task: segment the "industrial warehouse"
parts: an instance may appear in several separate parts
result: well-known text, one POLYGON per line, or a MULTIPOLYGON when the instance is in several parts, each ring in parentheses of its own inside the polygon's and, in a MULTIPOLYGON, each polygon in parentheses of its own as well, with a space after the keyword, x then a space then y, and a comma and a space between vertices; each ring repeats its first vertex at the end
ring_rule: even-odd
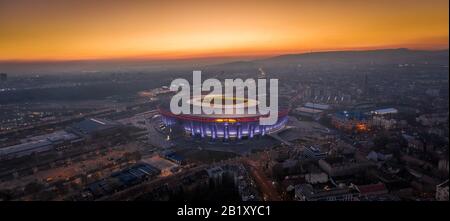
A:
POLYGON ((120 125, 113 122, 101 119, 89 118, 73 124, 68 127, 64 130, 60 130, 49 134, 41 135, 20 140, 21 143, 3 148, 0 149, 0 159, 9 159, 16 158, 52 150, 59 150, 80 144, 85 141, 97 136, 107 135, 117 130, 120 125))

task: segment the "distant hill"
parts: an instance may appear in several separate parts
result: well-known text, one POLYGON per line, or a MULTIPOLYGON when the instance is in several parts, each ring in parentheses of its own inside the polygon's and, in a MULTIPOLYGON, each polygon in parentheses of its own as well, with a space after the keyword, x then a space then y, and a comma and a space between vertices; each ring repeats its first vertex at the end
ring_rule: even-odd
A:
POLYGON ((397 49, 370 50, 358 51, 337 51, 317 52, 281 55, 269 58, 244 61, 231 62, 217 65, 213 65, 207 66, 206 70, 220 71, 253 71, 259 67, 271 68, 276 71, 285 70, 289 68, 295 68, 300 66, 316 68, 318 67, 341 68, 347 68, 355 66, 380 65, 415 64, 432 64, 441 66, 445 65, 448 66, 449 50, 430 51, 414 50, 401 48, 397 49))
POLYGON ((37 62, 0 62, 0 72, 22 74, 20 73, 56 74, 79 73, 112 72, 119 72, 123 73, 132 72, 153 72, 170 71, 187 72, 197 69, 215 72, 219 71, 242 72, 254 71, 260 67, 265 67, 272 68, 277 71, 283 68, 302 66, 307 67, 342 67, 372 65, 388 65, 412 63, 418 64, 422 63, 441 65, 448 65, 449 54, 449 50, 431 51, 412 50, 403 48, 397 49, 370 50, 356 51, 339 51, 317 52, 281 55, 262 59, 238 58, 227 57, 172 60, 99 60, 73 61, 37 62))
POLYGON ((413 50, 402 48, 397 49, 370 50, 358 51, 338 51, 316 52, 297 54, 292 54, 282 55, 266 59, 260 60, 257 62, 289 62, 330 60, 345 61, 358 61, 362 60, 371 61, 385 61, 385 62, 401 60, 422 59, 443 58, 448 57, 449 53, 448 48, 447 50, 433 51, 429 51, 413 50))

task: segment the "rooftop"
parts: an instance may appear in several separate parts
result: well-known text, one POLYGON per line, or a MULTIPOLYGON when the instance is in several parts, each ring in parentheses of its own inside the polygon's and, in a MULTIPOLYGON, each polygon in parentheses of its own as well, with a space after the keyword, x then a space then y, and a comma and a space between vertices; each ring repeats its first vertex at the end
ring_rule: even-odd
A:
POLYGON ((301 112, 313 114, 317 113, 321 113, 324 111, 322 110, 313 108, 305 107, 299 107, 295 109, 296 111, 301 112))
POLYGON ((374 113, 372 114, 381 115, 390 114, 394 114, 398 113, 398 110, 394 108, 385 108, 383 109, 378 109, 370 112, 374 113))
POLYGON ((87 135, 104 130, 110 129, 118 126, 118 124, 114 122, 108 120, 95 118, 89 118, 77 123, 71 124, 70 128, 77 132, 82 134, 87 135))
POLYGON ((334 196, 339 195, 343 195, 352 193, 354 190, 346 187, 342 188, 332 187, 334 188, 326 187, 323 189, 315 189, 312 185, 308 184, 301 184, 294 187, 296 188, 296 192, 298 191, 302 193, 305 197, 310 199, 313 198, 321 198, 334 196))
POLYGON ((340 119, 347 120, 362 120, 367 119, 367 117, 364 113, 357 111, 342 111, 334 114, 335 117, 340 119))
POLYGON ((358 191, 359 189, 360 194, 367 194, 377 192, 387 192, 387 190, 386 186, 382 183, 377 183, 377 184, 359 185, 357 187, 358 191))
POLYGON ((321 104, 317 103, 307 102, 304 106, 304 107, 316 109, 322 110, 326 110, 330 109, 330 105, 325 104, 321 104))

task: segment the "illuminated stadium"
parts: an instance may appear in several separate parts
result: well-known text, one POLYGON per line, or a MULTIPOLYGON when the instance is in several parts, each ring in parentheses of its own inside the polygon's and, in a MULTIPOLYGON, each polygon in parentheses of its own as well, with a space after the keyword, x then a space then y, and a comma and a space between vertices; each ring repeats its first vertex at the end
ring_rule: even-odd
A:
MULTIPOLYGON (((171 128, 177 127, 182 129, 187 136, 217 140, 231 140, 250 139, 259 136, 263 136, 278 131, 284 127, 288 120, 287 114, 288 114, 287 108, 279 107, 278 119, 276 123, 272 125, 260 125, 260 117, 265 117, 264 115, 256 114, 248 114, 249 107, 257 107, 259 103, 257 100, 249 99, 237 99, 234 97, 222 97, 222 104, 217 104, 209 103, 210 107, 214 109, 222 109, 222 113, 225 113, 225 109, 231 109, 234 114, 182 114, 176 115, 171 112, 167 104, 159 107, 163 123, 166 127, 171 128), (225 100, 233 100, 232 104, 225 104, 225 100)), ((202 97, 193 97, 187 102, 191 108, 195 106, 201 107, 203 101, 202 97)))

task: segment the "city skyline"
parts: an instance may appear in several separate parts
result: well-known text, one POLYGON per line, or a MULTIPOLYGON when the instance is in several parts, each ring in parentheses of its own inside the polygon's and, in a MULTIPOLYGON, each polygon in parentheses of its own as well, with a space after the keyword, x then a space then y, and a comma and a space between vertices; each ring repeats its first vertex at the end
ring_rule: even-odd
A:
POLYGON ((42 1, 35 3, 28 1, 0 1, 0 49, 0 60, 6 61, 115 59, 173 59, 203 57, 252 57, 313 51, 358 50, 392 48, 407 48, 425 50, 433 50, 448 49, 448 1, 434 0, 433 3, 421 1, 390 1, 384 4, 374 1, 353 1, 286 1, 281 3, 268 1, 224 2, 209 2, 203 1, 162 3, 133 1, 129 2, 103 1, 93 3, 85 1, 42 1))

